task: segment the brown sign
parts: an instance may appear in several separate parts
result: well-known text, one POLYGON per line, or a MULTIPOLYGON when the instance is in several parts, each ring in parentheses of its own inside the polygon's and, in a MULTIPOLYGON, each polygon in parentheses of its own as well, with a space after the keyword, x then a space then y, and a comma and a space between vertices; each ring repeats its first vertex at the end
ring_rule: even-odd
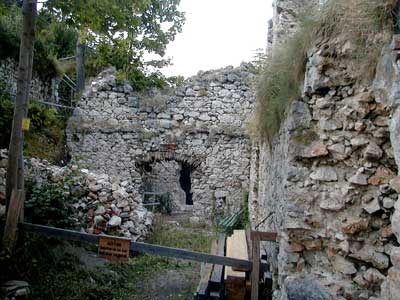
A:
POLYGON ((99 242, 98 253, 100 257, 105 258, 109 260, 116 261, 128 261, 130 252, 130 240, 128 239, 113 237, 108 237, 110 236, 104 237, 103 236, 99 238, 99 242))

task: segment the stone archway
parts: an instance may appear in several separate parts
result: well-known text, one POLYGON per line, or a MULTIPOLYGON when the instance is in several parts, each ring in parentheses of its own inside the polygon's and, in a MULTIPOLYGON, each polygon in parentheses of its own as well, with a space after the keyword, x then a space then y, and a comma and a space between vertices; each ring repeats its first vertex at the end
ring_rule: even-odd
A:
POLYGON ((150 152, 136 158, 136 167, 138 172, 142 178, 142 183, 140 191, 145 201, 146 195, 157 195, 161 196, 166 195, 172 203, 172 212, 179 212, 192 211, 194 202, 192 187, 193 172, 196 172, 199 176, 201 159, 190 154, 184 154, 173 151, 158 151, 150 152))

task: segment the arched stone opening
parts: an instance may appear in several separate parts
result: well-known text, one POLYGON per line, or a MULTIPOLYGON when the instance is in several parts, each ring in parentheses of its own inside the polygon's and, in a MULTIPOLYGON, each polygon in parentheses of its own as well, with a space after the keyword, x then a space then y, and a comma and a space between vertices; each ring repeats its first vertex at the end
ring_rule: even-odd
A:
POLYGON ((181 187, 185 193, 186 199, 185 203, 187 204, 185 205, 193 205, 193 198, 191 176, 192 178, 192 169, 190 165, 184 162, 182 164, 181 162, 181 167, 179 181, 181 187))
POLYGON ((194 206, 193 188, 193 172, 200 172, 200 161, 196 158, 180 154, 157 152, 152 155, 147 155, 137 160, 136 167, 142 178, 142 183, 140 191, 143 196, 144 205, 151 203, 159 203, 156 199, 167 198, 171 203, 171 212, 178 212, 192 211, 194 206))

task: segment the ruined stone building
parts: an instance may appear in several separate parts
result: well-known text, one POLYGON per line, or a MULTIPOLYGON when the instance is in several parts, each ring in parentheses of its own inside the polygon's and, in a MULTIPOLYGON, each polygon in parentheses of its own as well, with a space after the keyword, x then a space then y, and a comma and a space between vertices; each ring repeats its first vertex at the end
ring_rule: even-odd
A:
MULTIPOLYGON (((94 81, 81 100, 70 121, 68 129, 68 142, 74 163, 86 168, 120 178, 129 194, 139 203, 147 202, 146 195, 167 194, 171 197, 174 211, 190 212, 195 216, 210 219, 215 215, 236 211, 248 203, 252 229, 278 232, 278 243, 267 242, 262 246, 268 256, 271 269, 274 275, 274 298, 281 300, 326 299, 345 300, 400 300, 400 248, 398 248, 400 236, 400 209, 397 201, 400 190, 400 179, 397 175, 400 162, 398 93, 399 69, 395 45, 388 45, 381 55, 374 84, 358 84, 351 66, 340 62, 340 58, 349 55, 348 45, 336 50, 336 60, 325 53, 333 44, 327 39, 309 50, 302 97, 291 103, 287 115, 279 132, 270 143, 250 140, 246 128, 255 107, 255 98, 252 84, 254 69, 249 65, 200 73, 172 91, 137 93, 128 85, 118 84, 112 70, 105 71, 94 81)), ((295 31, 300 13, 306 7, 320 5, 318 0, 274 0, 274 18, 269 24, 268 48, 270 52, 295 31)))
POLYGON ((127 85, 117 85, 112 69, 104 72, 95 80, 80 102, 71 119, 68 130, 68 142, 74 162, 83 167, 112 175, 118 175, 122 181, 128 181, 131 191, 139 191, 139 201, 147 200, 153 194, 168 194, 172 201, 174 212, 189 211, 195 216, 210 218, 214 214, 232 211, 245 205, 244 199, 249 186, 250 150, 250 142, 245 130, 247 121, 250 117, 255 101, 251 86, 254 71, 251 65, 242 64, 239 68, 228 68, 215 71, 203 72, 185 82, 185 84, 172 91, 152 91, 141 94, 134 91, 127 85))

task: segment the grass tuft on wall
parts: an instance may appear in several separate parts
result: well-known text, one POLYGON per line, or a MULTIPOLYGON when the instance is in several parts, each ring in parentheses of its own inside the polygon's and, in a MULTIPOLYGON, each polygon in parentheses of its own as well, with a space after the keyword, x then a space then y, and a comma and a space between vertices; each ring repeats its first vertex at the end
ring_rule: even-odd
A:
POLYGON ((305 14, 301 14, 298 30, 284 42, 277 46, 262 64, 256 84, 257 107, 253 119, 249 125, 250 134, 258 140, 263 140, 270 143, 275 135, 280 129, 281 124, 285 117, 287 108, 292 101, 300 97, 307 63, 307 53, 313 47, 325 44, 334 48, 330 52, 333 58, 335 51, 335 47, 342 46, 347 42, 353 43, 350 57, 336 59, 346 59, 348 64, 360 81, 370 81, 373 77, 382 47, 389 41, 393 28, 393 13, 395 1, 391 0, 329 0, 321 7, 305 14))

